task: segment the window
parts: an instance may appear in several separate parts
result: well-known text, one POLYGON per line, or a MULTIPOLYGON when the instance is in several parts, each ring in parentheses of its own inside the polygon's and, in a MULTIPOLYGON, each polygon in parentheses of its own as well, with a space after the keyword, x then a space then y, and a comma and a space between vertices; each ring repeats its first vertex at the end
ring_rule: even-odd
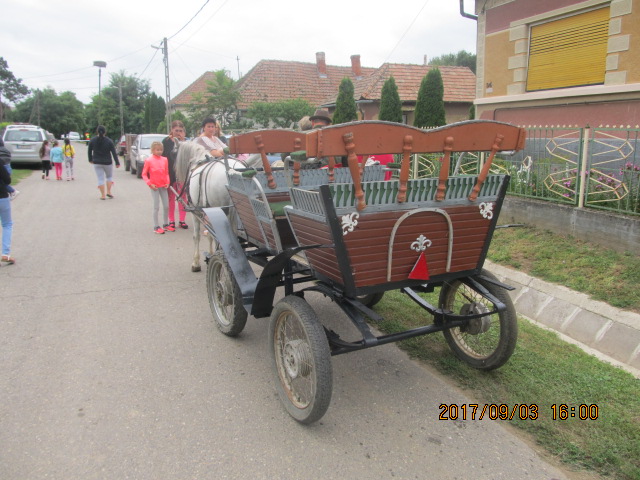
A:
POLYGON ((527 91, 532 91, 590 85, 603 84, 605 78, 608 32, 610 13, 607 7, 531 27, 528 74, 527 75, 527 91))

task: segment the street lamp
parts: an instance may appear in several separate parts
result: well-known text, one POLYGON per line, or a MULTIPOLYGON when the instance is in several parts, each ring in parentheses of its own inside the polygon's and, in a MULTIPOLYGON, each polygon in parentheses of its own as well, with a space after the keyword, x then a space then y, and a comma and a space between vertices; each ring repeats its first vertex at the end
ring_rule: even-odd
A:
POLYGON ((106 62, 102 61, 94 61, 92 66, 98 67, 99 71, 99 92, 98 113, 98 124, 101 124, 101 69, 106 67, 107 66, 106 62))

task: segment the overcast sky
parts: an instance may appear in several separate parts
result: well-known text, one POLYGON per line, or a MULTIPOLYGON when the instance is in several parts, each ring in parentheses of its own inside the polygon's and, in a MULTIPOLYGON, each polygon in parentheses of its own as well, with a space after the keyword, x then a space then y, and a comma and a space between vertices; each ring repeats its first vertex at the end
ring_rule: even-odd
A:
MULTIPOLYGON (((350 55, 360 54, 362 67, 377 67, 386 62, 423 64, 424 59, 465 50, 476 53, 476 22, 459 15, 459 0, 398 0, 394 1, 328 0, 303 1, 283 0, 182 0, 173 2, 142 0, 110 0, 104 2, 69 0, 54 2, 47 0, 4 0, 1 7, 0 54, 8 63, 11 71, 32 89, 50 86, 58 92, 71 90, 85 103, 98 92, 98 69, 92 65, 97 59, 108 64, 102 71, 102 86, 109 84, 109 74, 121 71, 150 81, 151 90, 165 98, 164 70, 161 51, 153 49, 167 36, 169 49, 170 91, 172 99, 205 71, 226 69, 234 79, 247 72, 261 59, 291 60, 314 63, 316 52, 325 52, 327 65, 350 66, 350 55)), ((473 0, 465 0, 466 12, 473 12, 473 0)))

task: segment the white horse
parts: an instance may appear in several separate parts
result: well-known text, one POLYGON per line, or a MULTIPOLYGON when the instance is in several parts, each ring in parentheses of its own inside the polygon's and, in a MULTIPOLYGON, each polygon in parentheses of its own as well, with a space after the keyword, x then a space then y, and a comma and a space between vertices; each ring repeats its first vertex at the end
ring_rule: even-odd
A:
MULTIPOLYGON (((227 182, 226 169, 224 159, 208 157, 207 149, 192 141, 180 144, 175 165, 176 178, 179 183, 186 186, 189 206, 204 208, 229 206, 231 203, 230 197, 226 188, 227 182)), ((199 250, 201 231, 201 223, 197 215, 192 212, 193 222, 194 256, 191 268, 193 272, 201 271, 199 250)), ((259 163, 261 159, 260 155, 253 155, 245 162, 229 157, 227 162, 230 169, 243 169, 259 163)), ((210 247, 210 252, 213 252, 213 237, 209 235, 210 247)), ((235 226, 235 214, 230 219, 231 224, 235 226)))

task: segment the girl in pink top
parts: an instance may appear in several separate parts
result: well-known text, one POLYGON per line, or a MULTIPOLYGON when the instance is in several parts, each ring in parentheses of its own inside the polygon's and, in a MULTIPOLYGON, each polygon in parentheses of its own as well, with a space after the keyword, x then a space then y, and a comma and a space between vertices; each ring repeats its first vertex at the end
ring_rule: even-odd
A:
POLYGON ((153 209, 154 233, 163 235, 165 231, 175 231, 175 228, 169 225, 168 218, 168 189, 170 182, 168 167, 168 161, 166 157, 161 156, 163 151, 163 146, 161 142, 153 142, 151 146, 151 155, 145 161, 142 173, 142 177, 150 188, 154 204, 153 209), (159 203, 162 199, 163 209, 163 216, 164 222, 163 227, 160 227, 158 221, 159 203))

